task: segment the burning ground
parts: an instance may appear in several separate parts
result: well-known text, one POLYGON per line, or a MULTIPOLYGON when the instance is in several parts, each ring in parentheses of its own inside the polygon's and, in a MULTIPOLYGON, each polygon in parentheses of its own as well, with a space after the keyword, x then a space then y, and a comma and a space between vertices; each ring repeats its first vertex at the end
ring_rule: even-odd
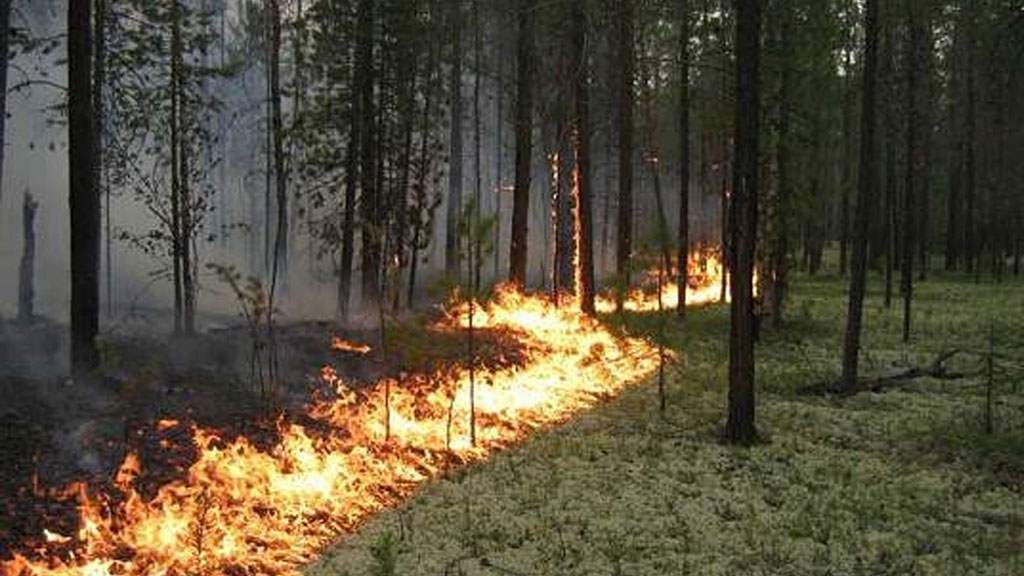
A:
MULTIPOLYGON (((122 443, 130 450, 109 484, 100 489, 83 482, 52 490, 30 483, 19 491, 56 508, 29 508, 40 536, 22 540, 2 568, 4 574, 275 574, 291 572, 337 536, 354 528, 372 512, 394 505, 424 481, 449 468, 481 458, 520 439, 534 429, 556 423, 648 376, 658 364, 654 349, 645 340, 617 335, 566 305, 559 309, 544 299, 506 291, 485 307, 475 307, 473 318, 482 335, 480 355, 491 359, 472 363, 430 362, 430 370, 408 371, 417 361, 404 357, 400 373, 380 373, 358 380, 328 361, 311 384, 316 391, 302 414, 286 411, 270 431, 203 426, 203 418, 176 419, 171 413, 152 420, 150 428, 129 430, 147 441, 122 443), (137 448, 152 440, 183 469, 157 482, 149 475, 137 448), (72 501, 79 511, 73 527, 64 511, 72 501)), ((430 338, 431 349, 443 348, 444 338, 459 338, 469 310, 460 308, 420 336, 430 338)), ((363 360, 373 352, 346 337, 330 343, 335 353, 363 360)), ((394 348, 413 352, 418 347, 411 341, 394 348)))

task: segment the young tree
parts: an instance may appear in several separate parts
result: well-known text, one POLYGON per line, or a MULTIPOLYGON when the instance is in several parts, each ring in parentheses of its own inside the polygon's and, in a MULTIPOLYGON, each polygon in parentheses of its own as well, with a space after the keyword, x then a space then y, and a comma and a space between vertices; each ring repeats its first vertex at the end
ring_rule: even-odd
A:
POLYGON ((748 445, 756 441, 754 379, 755 375, 754 356, 755 327, 753 281, 757 223, 759 172, 758 144, 760 97, 760 52, 762 8, 760 0, 736 0, 736 53, 735 166, 733 182, 733 197, 730 206, 729 223, 732 259, 730 355, 729 370, 729 401, 726 437, 729 442, 748 445))
POLYGON ((865 0, 865 52, 864 57, 859 180, 854 229, 852 263, 843 363, 842 387, 849 394, 856 389, 863 305, 867 268, 868 230, 874 200, 877 177, 875 140, 876 126, 876 84, 878 24, 878 0, 865 0))
POLYGON ((99 363, 99 355, 95 340, 98 332, 99 313, 100 203, 95 177, 95 130, 92 105, 92 7, 89 1, 72 1, 68 3, 67 20, 68 113, 69 123, 69 186, 71 248, 71 367, 76 374, 83 375, 95 369, 99 363))

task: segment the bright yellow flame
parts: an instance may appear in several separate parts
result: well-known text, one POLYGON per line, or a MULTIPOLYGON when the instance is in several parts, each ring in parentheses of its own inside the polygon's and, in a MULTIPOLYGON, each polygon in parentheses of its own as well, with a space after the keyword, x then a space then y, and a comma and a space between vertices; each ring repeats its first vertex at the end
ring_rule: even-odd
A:
POLYGON ((350 342, 338 337, 333 337, 331 348, 336 351, 341 351, 354 353, 360 355, 368 354, 372 350, 371 347, 365 344, 350 342))
MULTIPOLYGON (((688 306, 702 305, 720 301, 722 290, 721 286, 725 276, 722 261, 718 253, 710 250, 692 252, 688 258, 688 284, 686 288, 686 302, 688 306)), ((659 310, 658 294, 656 289, 658 271, 645 272, 638 288, 634 288, 626 294, 623 304, 624 309, 631 312, 655 312, 659 310)), ((674 274, 669 274, 664 280, 661 292, 661 304, 663 311, 677 308, 679 301, 679 287, 674 274)), ((615 296, 603 296, 597 300, 597 311, 608 314, 616 310, 615 296)))
MULTIPOLYGON (((51 533, 51 543, 31 558, 20 555, 0 565, 0 574, 53 576, 293 574, 321 548, 350 529, 369 514, 400 501, 421 482, 448 467, 479 458, 516 441, 537 427, 556 423, 650 375, 658 365, 657 350, 645 340, 618 337, 571 306, 556 307, 545 299, 502 289, 493 303, 474 307, 474 326, 508 332, 517 338, 525 361, 518 367, 476 368, 476 446, 469 445, 469 372, 462 366, 357 390, 349 387, 330 366, 320 371, 324 382, 337 390, 336 398, 313 405, 310 414, 328 425, 332 433, 312 433, 298 425, 280 422, 281 442, 271 451, 261 451, 244 437, 227 443, 208 430, 192 429, 199 456, 183 480, 164 485, 155 496, 146 500, 132 485, 141 470, 137 456, 129 455, 117 476, 121 497, 104 498, 77 487, 81 520, 71 555, 57 553, 59 534, 51 533), (385 405, 390 406, 390 441, 385 441, 385 405)), ((452 310, 442 325, 450 330, 468 322, 466 307, 452 310)))

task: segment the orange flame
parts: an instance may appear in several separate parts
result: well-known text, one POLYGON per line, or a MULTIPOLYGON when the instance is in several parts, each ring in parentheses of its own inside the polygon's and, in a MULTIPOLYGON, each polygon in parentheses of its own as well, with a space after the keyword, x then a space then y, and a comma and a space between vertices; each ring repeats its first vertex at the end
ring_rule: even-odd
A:
POLYGON ((350 342, 338 337, 333 337, 331 348, 336 351, 351 352, 360 355, 365 355, 371 352, 372 348, 366 344, 350 342))
MULTIPOLYGON (((572 307, 557 308, 544 299, 502 289, 493 303, 474 307, 474 326, 513 332, 522 346, 525 364, 512 368, 477 367, 475 397, 476 447, 469 445, 469 372, 458 366, 432 374, 381 382, 367 389, 351 389, 332 367, 324 367, 320 376, 337 394, 310 407, 311 416, 330 425, 331 433, 314 433, 298 425, 280 422, 281 442, 270 451, 261 451, 245 438, 226 443, 209 430, 192 429, 199 456, 183 480, 164 485, 154 497, 146 499, 132 485, 142 468, 134 455, 129 456, 116 477, 122 498, 104 498, 78 487, 80 520, 71 555, 58 553, 69 546, 59 534, 51 533, 50 542, 32 558, 21 555, 0 564, 0 575, 66 576, 70 575, 293 574, 320 549, 380 508, 391 506, 437 472, 511 444, 538 427, 556 423, 650 375, 658 365, 657 350, 644 340, 619 337, 572 307), (385 421, 390 420, 390 441, 385 441, 385 421)), ((444 323, 450 327, 468 322, 466 308, 453 310, 444 323)))
MULTIPOLYGON (((686 288, 686 302, 688 306, 703 305, 720 301, 722 283, 724 278, 724 267, 718 252, 710 250, 702 251, 690 252, 688 259, 688 284, 686 288)), ((658 271, 649 271, 644 274, 640 287, 632 289, 626 294, 623 304, 624 309, 631 312, 656 312, 659 308, 658 295, 656 289, 658 271)), ((679 302, 679 286, 673 273, 665 279, 662 287, 661 304, 663 310, 670 310, 676 308, 679 302)), ((616 308, 615 296, 605 296, 598 299, 597 304, 598 311, 604 313, 614 312, 616 308)))

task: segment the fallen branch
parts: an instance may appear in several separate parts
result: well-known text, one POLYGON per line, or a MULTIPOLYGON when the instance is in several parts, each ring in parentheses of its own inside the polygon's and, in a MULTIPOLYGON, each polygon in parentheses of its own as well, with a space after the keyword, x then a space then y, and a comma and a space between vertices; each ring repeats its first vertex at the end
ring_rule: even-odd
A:
POLYGON ((853 392, 844 389, 842 380, 831 380, 808 385, 798 390, 799 394, 812 395, 851 395, 863 392, 883 392, 889 388, 924 377, 942 380, 955 380, 967 378, 970 374, 962 372, 950 371, 945 364, 962 351, 958 349, 953 349, 940 353, 930 364, 909 367, 876 375, 865 376, 858 378, 857 385, 853 392))

